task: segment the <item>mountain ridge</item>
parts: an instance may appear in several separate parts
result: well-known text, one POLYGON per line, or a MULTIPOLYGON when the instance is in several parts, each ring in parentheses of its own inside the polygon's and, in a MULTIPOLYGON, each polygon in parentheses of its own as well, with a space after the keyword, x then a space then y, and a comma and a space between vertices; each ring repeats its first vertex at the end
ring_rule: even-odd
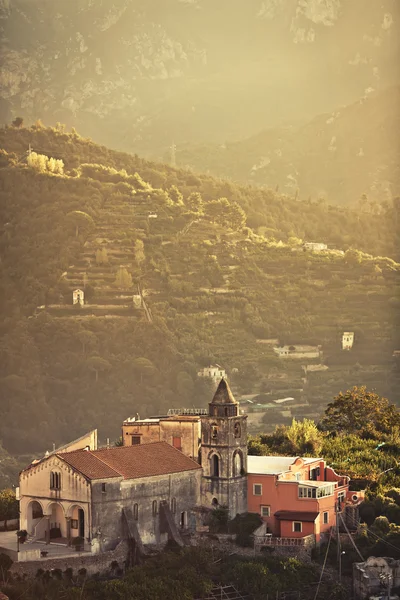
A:
POLYGON ((400 152, 396 134, 400 127, 400 86, 395 86, 378 93, 370 94, 354 104, 317 116, 307 123, 266 130, 250 138, 220 146, 210 144, 199 147, 178 147, 176 153, 177 164, 187 166, 197 171, 228 177, 233 181, 252 183, 272 187, 278 186, 285 193, 300 195, 303 200, 309 197, 315 199, 322 198, 332 203, 355 205, 364 193, 372 202, 387 200, 400 194, 400 152))

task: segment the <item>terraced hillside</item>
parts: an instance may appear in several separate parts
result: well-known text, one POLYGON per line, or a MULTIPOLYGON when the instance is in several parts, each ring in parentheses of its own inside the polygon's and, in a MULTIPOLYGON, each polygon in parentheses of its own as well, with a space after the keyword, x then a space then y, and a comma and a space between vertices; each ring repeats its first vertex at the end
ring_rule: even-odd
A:
MULTIPOLYGON (((1 411, 0 435, 7 450, 21 452, 20 430, 24 431, 23 451, 40 450, 78 435, 86 428, 98 425, 101 436, 118 437, 121 419, 138 411, 142 417, 180 406, 203 406, 211 393, 206 381, 197 377, 197 370, 214 361, 226 368, 236 395, 258 395, 264 404, 288 395, 296 400, 290 414, 318 416, 338 390, 365 383, 396 402, 398 371, 392 355, 399 343, 397 319, 400 265, 388 257, 373 256, 349 247, 349 241, 359 239, 364 251, 368 246, 367 232, 378 249, 394 248, 393 221, 398 209, 395 204, 375 218, 340 209, 300 203, 270 192, 235 187, 209 177, 199 178, 189 172, 147 162, 97 146, 74 135, 48 129, 1 130, 2 147, 0 273, 6 292, 2 297, 0 359, 1 411), (320 357, 311 360, 278 358, 274 345, 320 345, 320 357), (331 243, 327 252, 305 252, 298 235, 314 222, 320 240, 331 243), (28 139, 31 146, 65 162, 63 173, 51 171, 55 163, 26 155, 23 149, 28 139), (270 224, 261 236, 245 225, 247 207, 270 224), (349 353, 341 350, 342 331, 355 331, 355 345, 349 353), (78 288, 85 292, 85 305, 73 305, 72 293, 78 288), (340 226, 336 237, 344 246, 332 249, 332 229, 340 226), (311 364, 324 364, 325 370, 304 369, 311 364)), ((263 428, 286 416, 266 410, 263 428)))

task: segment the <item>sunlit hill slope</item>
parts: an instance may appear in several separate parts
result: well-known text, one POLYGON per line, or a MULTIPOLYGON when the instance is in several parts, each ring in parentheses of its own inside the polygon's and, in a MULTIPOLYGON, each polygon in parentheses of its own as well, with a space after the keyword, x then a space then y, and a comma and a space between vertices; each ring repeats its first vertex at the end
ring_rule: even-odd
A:
POLYGON ((204 405, 212 392, 205 381, 197 377, 197 370, 214 361, 227 369, 235 394, 262 393, 270 398, 293 394, 308 413, 318 415, 338 389, 365 382, 393 400, 398 378, 392 356, 398 337, 397 321, 399 264, 387 256, 396 258, 396 224, 399 214, 398 203, 387 205, 376 215, 299 201, 270 191, 243 187, 113 151, 62 130, 36 126, 29 129, 10 127, 0 130, 0 242, 0 275, 3 283, 0 358, 1 413, 0 436, 6 449, 14 453, 42 450, 78 435, 88 427, 99 426, 101 436, 117 437, 122 419, 137 412, 142 416, 167 411, 170 407, 204 405), (270 344, 259 341, 276 337, 282 344, 320 344, 327 370, 304 376, 303 363, 281 361, 270 344), (303 251, 301 240, 326 242, 332 251, 320 254, 303 251), (356 331, 354 350, 343 354, 340 343, 342 331, 356 331), (85 292, 85 306, 72 305, 72 292, 78 288, 85 292), (27 155, 28 146, 54 160, 27 155))

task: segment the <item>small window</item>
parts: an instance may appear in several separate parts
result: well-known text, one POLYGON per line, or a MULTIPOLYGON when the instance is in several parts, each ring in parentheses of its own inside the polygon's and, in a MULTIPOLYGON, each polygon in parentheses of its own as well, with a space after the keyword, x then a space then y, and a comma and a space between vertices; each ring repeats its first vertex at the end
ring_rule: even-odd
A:
POLYGON ((133 507, 133 517, 135 521, 138 521, 138 513, 139 507, 137 503, 135 503, 133 507))
POLYGON ((218 427, 216 425, 212 425, 211 428, 211 437, 214 439, 216 439, 218 434, 218 427))
POLYGON ((61 473, 52 471, 50 474, 50 489, 56 490, 60 490, 61 488, 61 473))
POLYGON ((171 503, 171 511, 174 515, 176 512, 176 498, 172 498, 171 503))
POLYGON ((261 506, 261 516, 264 517, 269 517, 270 515, 270 506, 261 506))
POLYGON ((329 512, 324 512, 323 515, 323 522, 324 524, 328 524, 329 522, 329 512))
POLYGON ((79 526, 78 523, 78 519, 71 519, 71 529, 77 530, 79 526))
POLYGON ((257 496, 261 496, 262 494, 262 484, 253 484, 253 495, 257 496))
POLYGON ((296 532, 301 533, 302 531, 302 522, 300 522, 294 521, 293 524, 293 529, 292 527, 293 532, 296 532))
POLYGON ((106 493, 106 483, 102 483, 101 485, 102 489, 102 491, 101 489, 102 493, 106 493))
POLYGON ((234 426, 234 434, 235 438, 240 438, 241 436, 241 427, 239 422, 236 422, 234 426))
POLYGON ((182 446, 181 441, 182 443, 182 438, 180 437, 173 436, 173 440, 172 438, 173 443, 173 447, 179 450, 182 450, 182 446))
POLYGON ((152 512, 153 516, 157 515, 157 502, 155 499, 152 504, 152 512))
POLYGON ((132 435, 131 438, 131 445, 139 445, 141 442, 140 435, 132 435))

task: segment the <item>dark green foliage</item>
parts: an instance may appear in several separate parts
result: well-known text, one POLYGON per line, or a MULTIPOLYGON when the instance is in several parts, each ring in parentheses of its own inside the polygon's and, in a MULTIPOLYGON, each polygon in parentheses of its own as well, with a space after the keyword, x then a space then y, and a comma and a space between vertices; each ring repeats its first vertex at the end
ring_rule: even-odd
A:
POLYGON ((241 187, 206 176, 198 176, 111 150, 62 131, 38 126, 28 129, 6 128, 0 130, 2 175, 0 187, 0 253, 0 274, 5 292, 1 295, 0 352, 0 438, 9 453, 42 452, 98 426, 101 438, 116 439, 122 419, 137 412, 143 417, 165 412, 171 407, 206 404, 212 391, 204 380, 197 379, 197 370, 213 361, 226 366, 237 394, 263 390, 268 399, 303 388, 301 364, 283 364, 269 345, 257 344, 256 338, 281 337, 288 343, 323 343, 328 372, 308 374, 304 392, 297 392, 299 401, 306 400, 317 412, 333 393, 362 381, 379 385, 388 397, 397 384, 398 374, 392 366, 393 340, 397 331, 395 306, 388 301, 396 298, 398 265, 384 255, 394 255, 390 218, 355 213, 296 202, 271 191, 241 187), (351 245, 383 255, 373 258, 360 253, 315 255, 299 251, 299 239, 314 238, 332 242, 332 229, 336 229, 335 244, 344 249, 351 245), (64 176, 36 172, 20 160, 30 143, 65 163, 64 176), (357 332, 354 350, 344 356, 340 348, 340 334, 349 327, 357 332), (134 307, 132 297, 140 284, 149 312, 134 307), (72 308, 72 289, 85 289, 85 306, 72 308), (266 228, 256 234, 250 227, 242 228, 246 215, 248 225, 266 228), (116 272, 128 273, 115 284, 116 272))
POLYGON ((263 522, 259 515, 252 513, 248 513, 239 515, 229 522, 228 529, 230 533, 236 533, 236 543, 241 546, 246 547, 253 547, 254 542, 252 534, 263 522))
POLYGON ((6 580, 7 574, 13 563, 12 559, 7 555, 3 553, 0 553, 0 581, 5 580, 6 580))
POLYGON ((366 387, 363 386, 359 388, 355 387, 344 394, 340 393, 328 406, 325 412, 325 415, 321 422, 321 428, 339 434, 343 433, 350 434, 356 433, 363 437, 374 438, 378 438, 383 434, 390 434, 396 427, 400 427, 400 414, 394 405, 386 399, 373 392, 367 391, 366 387))
POLYGON ((226 533, 228 530, 228 522, 229 518, 228 511, 228 506, 216 506, 212 511, 210 515, 210 531, 217 533, 226 533))

